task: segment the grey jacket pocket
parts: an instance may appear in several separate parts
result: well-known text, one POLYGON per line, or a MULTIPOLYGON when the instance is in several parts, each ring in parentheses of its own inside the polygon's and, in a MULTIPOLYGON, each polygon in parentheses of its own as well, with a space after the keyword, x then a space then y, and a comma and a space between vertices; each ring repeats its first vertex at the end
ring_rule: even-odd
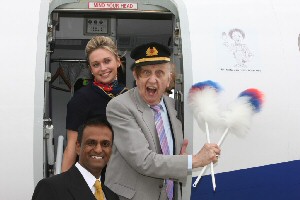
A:
POLYGON ((124 197, 128 199, 132 199, 136 192, 135 190, 126 186, 115 183, 111 186, 111 188, 112 190, 119 195, 124 197))

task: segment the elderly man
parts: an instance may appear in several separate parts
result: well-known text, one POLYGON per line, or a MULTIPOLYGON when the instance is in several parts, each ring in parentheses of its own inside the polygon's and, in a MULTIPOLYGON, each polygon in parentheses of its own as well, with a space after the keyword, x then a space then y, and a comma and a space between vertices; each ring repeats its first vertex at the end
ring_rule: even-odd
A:
POLYGON ((31 200, 72 200, 76 199, 81 200, 119 200, 118 196, 100 182, 100 177, 102 169, 105 167, 111 155, 113 140, 113 131, 108 121, 104 118, 97 118, 89 120, 78 129, 78 136, 76 144, 76 152, 79 156, 79 162, 78 162, 66 172, 52 177, 41 180, 36 187, 31 200))
POLYGON ((220 151, 219 147, 215 144, 205 144, 203 148, 195 155, 186 155, 185 150, 187 145, 187 141, 183 139, 181 122, 176 117, 177 113, 174 107, 174 100, 164 95, 166 88, 169 86, 171 73, 170 52, 168 48, 158 43, 153 42, 136 47, 131 53, 131 57, 135 60, 133 67, 133 75, 135 79, 137 87, 134 88, 110 101, 107 107, 107 117, 113 128, 115 135, 115 139, 112 156, 106 172, 106 185, 112 190, 119 195, 121 200, 161 200, 174 199, 178 200, 182 199, 180 187, 180 180, 184 180, 187 176, 189 170, 193 168, 204 166, 212 162, 216 162, 220 151))

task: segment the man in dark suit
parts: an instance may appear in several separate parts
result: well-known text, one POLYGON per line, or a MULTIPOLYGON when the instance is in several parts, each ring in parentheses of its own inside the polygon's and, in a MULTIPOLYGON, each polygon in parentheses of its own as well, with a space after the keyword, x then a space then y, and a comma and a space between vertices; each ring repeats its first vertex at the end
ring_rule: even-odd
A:
POLYGON ((212 162, 216 162, 217 158, 220 153, 220 148, 215 144, 205 144, 203 148, 195 155, 185 155, 185 149, 188 143, 183 137, 181 122, 177 118, 177 113, 175 109, 174 100, 164 94, 170 83, 171 75, 170 50, 166 47, 158 43, 153 42, 136 47, 131 53, 131 57, 135 60, 133 67, 133 74, 137 86, 125 93, 114 98, 108 103, 106 111, 108 120, 114 128, 115 137, 112 155, 107 168, 105 184, 112 190, 119 195, 120 200, 182 200, 180 184, 188 175, 188 171, 198 167, 202 167, 212 162))
POLYGON ((76 152, 79 157, 79 161, 71 168, 67 172, 44 179, 38 182, 31 200, 103 200, 105 196, 105 200, 119 200, 118 196, 103 184, 99 184, 101 172, 109 160, 112 152, 113 137, 113 131, 111 126, 105 118, 97 118, 89 120, 78 129, 78 136, 76 144, 76 152), (95 185, 95 181, 101 186, 100 189, 95 185))

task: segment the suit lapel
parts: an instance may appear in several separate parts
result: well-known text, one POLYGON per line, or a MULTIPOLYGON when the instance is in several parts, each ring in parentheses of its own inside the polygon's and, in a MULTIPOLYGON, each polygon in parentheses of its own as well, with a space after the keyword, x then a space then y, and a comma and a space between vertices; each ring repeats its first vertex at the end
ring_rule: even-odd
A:
POLYGON ((141 97, 140 97, 138 88, 136 87, 131 91, 133 94, 134 100, 138 110, 143 113, 145 110, 149 110, 146 108, 150 108, 149 107, 141 97))
POLYGON ((79 171, 74 165, 67 173, 70 181, 69 184, 70 185, 69 190, 70 194, 72 195, 74 200, 83 200, 81 199, 88 200, 95 200, 95 198, 93 194, 87 184, 83 177, 79 171))
POLYGON ((147 138, 152 138, 152 142, 155 149, 153 149, 154 151, 158 153, 162 153, 160 146, 159 140, 157 134, 155 126, 152 125, 155 124, 154 117, 153 113, 151 109, 140 96, 139 93, 138 88, 134 88, 133 90, 133 94, 136 105, 139 112, 141 112, 142 118, 144 122, 145 125, 147 126, 148 130, 147 132, 144 132, 144 134, 150 134, 150 137, 147 138))

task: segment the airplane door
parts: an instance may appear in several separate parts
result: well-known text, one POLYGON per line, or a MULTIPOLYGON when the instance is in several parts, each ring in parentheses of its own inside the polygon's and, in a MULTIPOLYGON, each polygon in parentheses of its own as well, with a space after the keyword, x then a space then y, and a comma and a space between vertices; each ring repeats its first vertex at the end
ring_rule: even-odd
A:
POLYGON ((155 41, 163 44, 167 46, 171 49, 176 76, 175 81, 175 88, 173 92, 180 120, 183 120, 183 95, 182 62, 180 26, 177 9, 172 1, 138 1, 135 3, 126 3, 113 0, 109 2, 97 1, 90 2, 86 1, 74 1, 70 0, 64 1, 52 0, 50 6, 48 28, 47 58, 45 70, 47 77, 45 84, 45 102, 44 125, 53 125, 54 144, 56 147, 58 135, 66 135, 65 124, 66 106, 78 86, 82 88, 82 84, 77 84, 78 76, 84 76, 84 80, 90 78, 89 70, 87 69, 84 51, 85 46, 89 39, 96 35, 105 35, 111 37, 117 44, 123 65, 123 74, 122 80, 129 89, 135 85, 130 67, 134 62, 129 56, 132 49, 136 46, 146 42, 155 41))
MULTIPOLYGON (((184 92, 182 44, 180 22, 177 5, 171 0, 162 1, 140 0, 133 3, 123 2, 112 0, 108 2, 99 1, 65 1, 53 0, 50 5, 48 31, 48 41, 47 45, 48 49, 46 72, 49 81, 45 83, 45 125, 53 125, 54 149, 55 155, 59 136, 66 136, 65 120, 66 114, 66 106, 75 91, 77 86, 74 81, 82 71, 85 71, 85 80, 90 78, 86 65, 86 59, 84 53, 84 49, 86 44, 90 38, 96 35, 105 35, 114 39, 118 47, 120 56, 124 66, 121 72, 123 76, 122 80, 130 90, 134 85, 134 80, 130 66, 134 63, 130 56, 130 52, 134 47, 143 43, 155 41, 168 46, 171 50, 175 76, 174 79, 174 87, 172 94, 175 100, 178 113, 178 118, 183 122, 184 118, 183 97, 184 92), (102 22, 102 26, 99 26, 99 22, 102 22), (72 75, 77 74, 74 78, 72 75)), ((50 168, 50 173, 45 175, 50 175, 56 171, 50 168)), ((187 194, 189 196, 190 186, 187 186, 187 194)), ((82 88, 82 83, 78 85, 82 88)), ((192 147, 192 140, 190 144, 192 147)))

